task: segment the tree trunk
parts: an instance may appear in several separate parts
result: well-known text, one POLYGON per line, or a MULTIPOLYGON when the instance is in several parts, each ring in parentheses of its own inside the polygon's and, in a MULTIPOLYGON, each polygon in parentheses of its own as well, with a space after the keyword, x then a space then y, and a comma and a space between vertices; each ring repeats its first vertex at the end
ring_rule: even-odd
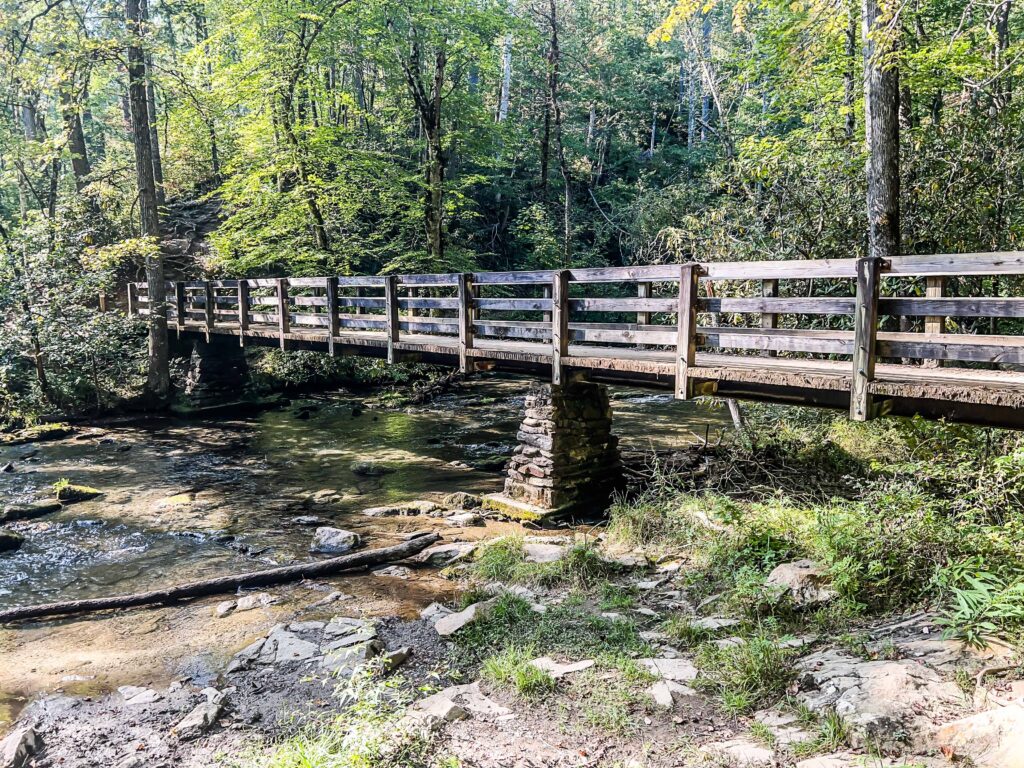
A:
MULTIPOLYGON (((127 63, 129 87, 129 105, 132 122, 132 134, 135 156, 141 230, 143 237, 159 240, 160 230, 147 97, 145 55, 140 45, 144 20, 140 0, 126 0, 126 23, 132 38, 127 51, 127 63)), ((167 313, 163 258, 158 249, 152 248, 146 257, 146 272, 149 316, 149 364, 146 393, 154 405, 165 405, 170 395, 170 380, 168 358, 167 313)))
POLYGON ((564 146, 562 119, 559 97, 560 55, 559 33, 556 0, 549 0, 551 35, 549 51, 549 96, 554 127, 559 164, 564 186, 563 207, 563 260, 566 267, 570 266, 572 254, 572 232, 571 219, 572 197, 571 179, 564 146))
POLYGON ((868 256, 879 258, 889 258, 898 254, 900 249, 900 205, 899 112, 900 93, 898 67, 893 59, 898 45, 898 24, 893 30, 888 27, 893 15, 887 5, 890 0, 863 0, 863 19, 865 68, 865 114, 867 165, 868 256))
POLYGON ((499 101, 498 116, 497 120, 500 124, 507 119, 510 102, 510 96, 512 81, 512 66, 513 36, 508 33, 503 40, 502 62, 502 72, 501 89, 499 101))
MULTIPOLYGON (((163 207, 166 202, 159 136, 159 124, 155 90, 153 84, 153 75, 154 71, 152 53, 145 51, 145 84, 148 120, 154 179, 158 209, 163 207)), ((144 25, 149 22, 148 0, 139 0, 141 20, 144 25)))
POLYGON ((78 106, 72 96, 70 84, 66 84, 60 90, 61 108, 75 183, 76 191, 80 193, 88 183, 88 178, 91 172, 91 168, 81 119, 78 106))
POLYGON ((443 210, 444 197, 445 163, 442 129, 442 101, 447 55, 444 50, 439 50, 435 57, 435 69, 429 110, 425 116, 424 124, 427 140, 427 150, 425 204, 425 224, 429 255, 435 264, 442 265, 444 246, 443 229, 444 225, 443 210))
POLYGON ((854 112, 857 46, 857 21, 854 2, 850 2, 848 9, 849 18, 846 33, 846 59, 847 65, 844 75, 844 107, 845 111, 844 128, 846 138, 852 141, 855 135, 856 119, 854 112))
MULTIPOLYGON (((701 116, 700 139, 701 143, 706 142, 709 134, 708 129, 712 120, 713 99, 711 91, 711 83, 706 83, 701 106, 701 116)), ((702 21, 701 48, 704 62, 710 62, 711 40, 711 19, 710 14, 706 13, 702 21)), ((705 65, 705 71, 710 74, 710 67, 705 65)))

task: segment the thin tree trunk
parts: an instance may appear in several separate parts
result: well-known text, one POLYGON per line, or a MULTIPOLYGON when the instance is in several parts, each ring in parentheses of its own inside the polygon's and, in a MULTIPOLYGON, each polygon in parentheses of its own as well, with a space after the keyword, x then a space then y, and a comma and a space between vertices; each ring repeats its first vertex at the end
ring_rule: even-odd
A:
POLYGON ((563 206, 563 258, 565 267, 570 265, 572 254, 572 223, 571 219, 572 199, 571 177, 564 146, 562 117, 559 97, 560 53, 559 32, 556 0, 549 0, 549 8, 551 32, 548 63, 549 67, 549 97, 553 119, 558 159, 564 187, 563 206))
POLYGON ((503 43, 502 58, 502 74, 501 87, 497 122, 502 123, 507 119, 510 103, 510 97, 512 81, 512 69, 513 35, 510 33, 505 36, 503 43))
POLYGON ((849 18, 846 33, 846 69, 844 73, 844 106, 845 112, 844 127, 846 138, 852 141, 855 135, 856 123, 856 118, 854 110, 855 100, 855 90, 857 47, 857 21, 854 2, 850 2, 848 9, 849 18))
POLYGON ((899 121, 900 103, 899 73, 893 57, 898 45, 898 27, 890 30, 891 13, 886 4, 889 0, 863 0, 863 19, 865 66, 865 117, 867 153, 868 256, 880 258, 889 258, 898 254, 900 249, 900 194, 899 121))
MULTIPOLYGON (((132 38, 127 51, 130 114, 132 119, 132 136, 134 145, 141 230, 143 237, 159 241, 160 229, 147 96, 145 55, 140 45, 144 20, 140 0, 126 0, 126 23, 132 38)), ((165 405, 170 395, 170 381, 168 357, 167 314, 163 257, 157 247, 147 250, 146 267, 149 318, 149 365, 146 391, 149 398, 155 405, 165 405)))
POLYGON ((72 96, 70 84, 65 84, 60 90, 61 108, 75 183, 76 191, 80 193, 88 183, 88 178, 91 173, 91 168, 81 119, 78 106, 72 96))

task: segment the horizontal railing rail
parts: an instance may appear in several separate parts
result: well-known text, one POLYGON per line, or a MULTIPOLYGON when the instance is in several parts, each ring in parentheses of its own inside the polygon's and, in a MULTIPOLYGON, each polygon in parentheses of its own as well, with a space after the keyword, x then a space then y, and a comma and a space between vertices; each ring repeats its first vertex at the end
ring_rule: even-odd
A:
MULTIPOLYGON (((170 282, 166 285, 168 319, 179 331, 236 332, 244 346, 247 335, 277 335, 282 348, 305 333, 324 338, 333 354, 336 344, 357 335, 386 340, 388 359, 393 361, 400 346, 419 343, 443 346, 457 356, 466 370, 501 343, 531 354, 543 349, 557 383, 575 358, 672 361, 677 397, 689 397, 698 348, 747 359, 752 354, 809 359, 850 358, 851 415, 856 419, 870 418, 873 368, 880 359, 911 367, 913 360, 935 368, 951 361, 961 365, 1024 365, 1024 252, 905 256, 888 260, 864 259, 666 264, 648 266, 416 275, 306 277, 170 282)), ((140 316, 150 314, 146 283, 129 285, 129 311, 140 316)))

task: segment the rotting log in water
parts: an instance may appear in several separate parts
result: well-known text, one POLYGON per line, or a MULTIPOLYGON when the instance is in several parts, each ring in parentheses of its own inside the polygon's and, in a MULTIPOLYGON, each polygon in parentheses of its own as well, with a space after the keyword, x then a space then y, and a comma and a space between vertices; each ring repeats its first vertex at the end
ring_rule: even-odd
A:
POLYGON ((442 537, 432 532, 397 545, 359 552, 325 560, 191 582, 152 591, 112 597, 68 601, 32 606, 22 606, 0 611, 0 623, 65 615, 88 613, 166 603, 233 592, 239 589, 262 587, 314 577, 322 577, 404 559, 421 552, 442 537))

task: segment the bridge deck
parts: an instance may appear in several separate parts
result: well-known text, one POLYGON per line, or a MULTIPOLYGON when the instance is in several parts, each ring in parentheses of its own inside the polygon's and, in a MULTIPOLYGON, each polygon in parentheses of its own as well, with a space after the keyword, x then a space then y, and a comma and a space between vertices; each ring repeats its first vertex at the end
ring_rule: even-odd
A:
POLYGON ((885 261, 874 259, 693 264, 522 272, 387 276, 341 276, 179 282, 166 285, 167 302, 145 284, 129 285, 129 312, 143 316, 159 305, 180 335, 235 336, 243 343, 457 365, 465 370, 494 368, 548 377, 556 383, 576 371, 598 380, 621 380, 673 388, 677 397, 714 395, 849 409, 855 421, 893 413, 1024 429, 1024 253, 904 256, 885 261))

